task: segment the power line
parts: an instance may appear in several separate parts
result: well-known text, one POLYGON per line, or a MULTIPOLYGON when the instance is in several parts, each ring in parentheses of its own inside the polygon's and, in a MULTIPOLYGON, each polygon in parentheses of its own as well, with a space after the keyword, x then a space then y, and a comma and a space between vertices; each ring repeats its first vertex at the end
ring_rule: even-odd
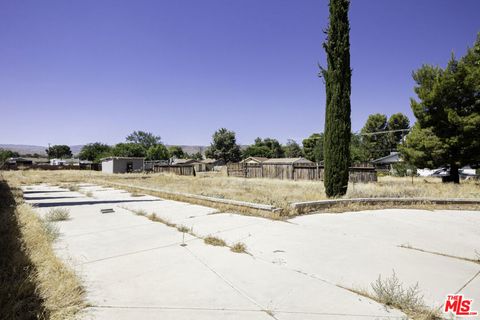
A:
POLYGON ((359 135, 372 135, 381 134, 397 132, 408 132, 412 129, 398 129, 396 130, 379 131, 377 132, 368 132, 363 133, 361 132, 357 134, 359 135))

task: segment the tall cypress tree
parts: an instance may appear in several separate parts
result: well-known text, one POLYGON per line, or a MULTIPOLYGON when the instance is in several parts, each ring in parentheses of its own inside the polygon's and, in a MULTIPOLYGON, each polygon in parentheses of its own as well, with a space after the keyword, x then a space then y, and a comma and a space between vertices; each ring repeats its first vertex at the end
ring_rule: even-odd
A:
POLYGON ((327 196, 332 197, 340 196, 346 193, 348 185, 350 157, 349 149, 351 134, 351 122, 350 118, 351 108, 350 103, 351 81, 350 52, 349 33, 350 29, 348 15, 350 0, 330 0, 329 7, 330 15, 326 41, 323 45, 327 55, 327 69, 321 68, 321 75, 325 79, 326 93, 326 111, 324 139, 324 183, 327 196))

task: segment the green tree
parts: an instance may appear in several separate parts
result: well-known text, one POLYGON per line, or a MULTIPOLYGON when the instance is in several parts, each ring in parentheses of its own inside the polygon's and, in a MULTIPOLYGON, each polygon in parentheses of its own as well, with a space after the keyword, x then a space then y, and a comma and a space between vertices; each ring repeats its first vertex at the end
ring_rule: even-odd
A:
POLYGON ((98 163, 98 161, 99 163, 101 158, 103 158, 107 157, 111 155, 112 148, 109 145, 98 142, 94 143, 90 143, 83 146, 79 154, 79 158, 82 160, 87 160, 98 163))
POLYGON ((366 149, 363 143, 361 135, 353 133, 352 133, 351 137, 350 148, 350 154, 351 164, 358 163, 366 162, 369 161, 369 157, 366 149))
POLYGON ((146 151, 142 145, 135 143, 119 143, 114 146, 112 150, 112 154, 115 156, 122 157, 145 157, 146 155, 146 151))
POLYGON ((392 115, 391 115, 388 121, 387 127, 389 132, 388 137, 391 149, 396 150, 398 149, 398 145, 402 142, 404 138, 407 134, 410 127, 410 122, 407 116, 402 113, 397 113, 392 115))
POLYGON ((49 148, 45 150, 48 156, 48 158, 56 158, 60 159, 65 158, 70 158, 72 157, 72 153, 70 147, 66 145, 54 145, 49 147, 49 148))
POLYGON ((19 157, 19 156, 18 152, 16 152, 9 150, 4 149, 0 149, 0 167, 7 159, 15 157, 19 157))
POLYGON ((350 53, 349 33, 350 29, 348 15, 350 0, 330 0, 329 7, 329 26, 327 32, 327 40, 323 45, 327 55, 327 69, 321 68, 321 75, 325 79, 326 95, 326 108, 324 152, 324 181, 325 189, 327 197, 334 197, 343 195, 347 192, 349 175, 350 154, 351 122, 350 118, 351 108, 350 104, 351 82, 350 53))
POLYGON ((190 155, 191 160, 192 159, 197 160, 203 160, 203 156, 201 152, 197 152, 190 155))
POLYGON ((270 149, 267 146, 263 145, 256 145, 254 144, 249 146, 243 150, 242 154, 242 158, 245 159, 249 157, 259 157, 272 158, 272 153, 270 149))
POLYGON ((170 146, 168 149, 169 152, 171 157, 178 158, 176 159, 181 159, 185 158, 185 154, 183 150, 180 146, 170 146))
POLYGON ((400 148, 405 160, 418 167, 431 167, 449 165, 451 182, 459 183, 458 168, 464 165, 480 163, 480 69, 480 32, 473 48, 469 48, 465 56, 458 60, 452 57, 445 69, 428 65, 423 66, 413 74, 416 85, 414 89, 420 101, 411 98, 411 107, 417 120, 405 142, 400 148))
POLYGON ((285 153, 285 157, 290 158, 304 157, 303 156, 303 151, 299 144, 294 140, 290 139, 287 142, 286 146, 284 148, 285 153))
POLYGON ((307 159, 314 162, 320 162, 324 160, 324 133, 314 133, 307 138, 302 141, 303 147, 303 151, 307 159))
POLYGON ((170 154, 167 148, 162 144, 158 144, 153 146, 152 146, 147 150, 146 154, 146 158, 149 160, 167 160, 170 158, 170 154))
POLYGON ((251 156, 273 158, 280 158, 284 157, 285 152, 281 144, 275 139, 270 138, 266 138, 262 140, 261 138, 256 138, 254 144, 247 147, 243 152, 243 159, 251 156))
POLYGON ((390 143, 389 136, 386 132, 388 129, 387 115, 377 113, 369 115, 369 116, 364 126, 361 130, 362 139, 363 145, 367 154, 368 160, 372 160, 388 155, 390 152, 390 143))
POLYGON ((240 154, 240 148, 236 141, 235 132, 227 130, 226 128, 222 128, 216 131, 212 137, 212 142, 206 153, 206 158, 221 159, 226 163, 231 162, 237 162, 241 159, 240 154))
POLYGON ((139 144, 146 150, 150 149, 149 148, 158 144, 162 141, 161 140, 160 136, 156 136, 153 134, 148 132, 140 131, 134 131, 134 132, 127 136, 126 139, 127 142, 139 144))

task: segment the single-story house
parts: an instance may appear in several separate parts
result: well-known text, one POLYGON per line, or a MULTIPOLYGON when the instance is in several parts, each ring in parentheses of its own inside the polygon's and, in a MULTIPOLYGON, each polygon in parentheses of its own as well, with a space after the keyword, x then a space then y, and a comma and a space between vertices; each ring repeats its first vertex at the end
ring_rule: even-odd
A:
POLYGON ((195 170, 195 172, 202 172, 206 171, 206 164, 205 164, 200 161, 192 159, 175 159, 172 163, 172 165, 183 166, 193 166, 195 170))
POLYGON ((245 159, 239 162, 242 163, 257 163, 255 164, 261 163, 269 159, 265 157, 249 157, 245 159))
POLYGON ((392 170, 394 164, 398 163, 403 161, 399 152, 392 152, 388 155, 374 160, 372 160, 372 163, 376 169, 383 169, 392 170))
POLYGON ((205 164, 205 167, 206 171, 211 171, 215 169, 213 168, 217 166, 221 166, 225 165, 224 161, 220 159, 205 159, 200 161, 201 163, 205 164))
POLYGON ((102 172, 107 173, 123 173, 136 172, 143 171, 144 167, 144 158, 140 157, 109 157, 107 158, 101 159, 102 163, 102 172))

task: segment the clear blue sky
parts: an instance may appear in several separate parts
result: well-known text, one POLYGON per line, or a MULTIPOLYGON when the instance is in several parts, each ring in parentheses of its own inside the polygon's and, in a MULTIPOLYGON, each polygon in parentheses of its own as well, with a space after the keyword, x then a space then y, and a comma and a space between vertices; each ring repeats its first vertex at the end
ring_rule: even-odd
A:
MULTIPOLYGON (((98 141, 112 143, 123 141, 125 136, 133 130, 144 130, 156 133, 168 144, 209 144, 213 132, 221 126, 234 130, 240 143, 251 144, 256 136, 276 138, 283 142, 290 138, 300 141, 311 133, 324 131, 325 91, 323 81, 317 77, 317 62, 325 64, 323 29, 328 25, 328 0, 77 0, 68 1, 30 0, 15 1, 0 0, 0 143, 29 144, 81 144, 98 141)), ((354 132, 361 128, 369 114, 379 112, 388 114, 404 112, 413 120, 408 99, 414 96, 411 72, 425 63, 445 65, 453 50, 459 57, 473 43, 480 28, 480 0, 353 0, 351 5, 352 125, 354 132)))

